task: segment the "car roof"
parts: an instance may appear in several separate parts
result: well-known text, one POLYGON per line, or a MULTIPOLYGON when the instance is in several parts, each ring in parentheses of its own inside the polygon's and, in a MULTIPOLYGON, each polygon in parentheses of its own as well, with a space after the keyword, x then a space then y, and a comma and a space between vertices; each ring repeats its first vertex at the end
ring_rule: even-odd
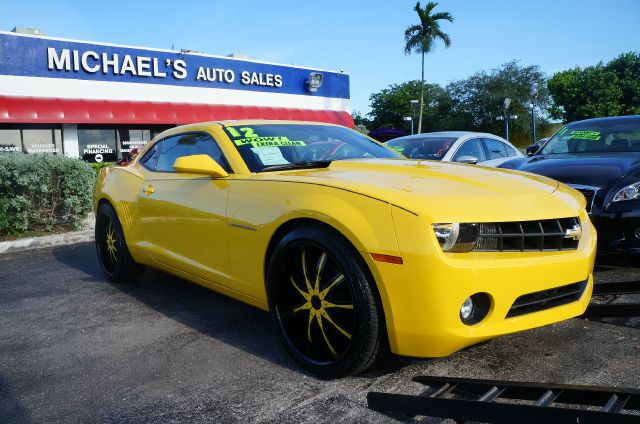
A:
POLYGON ((439 132, 435 132, 423 133, 405 136, 393 139, 389 141, 406 140, 414 140, 429 138, 440 138, 445 137, 456 138, 456 139, 469 136, 471 136, 497 138, 499 139, 500 137, 493 134, 480 132, 466 131, 443 131, 439 132))
POLYGON ((577 124, 592 123, 609 122, 614 121, 629 122, 640 121, 640 115, 628 115, 626 116, 603 117, 597 118, 593 118, 579 121, 575 121, 568 124, 569 125, 577 124))

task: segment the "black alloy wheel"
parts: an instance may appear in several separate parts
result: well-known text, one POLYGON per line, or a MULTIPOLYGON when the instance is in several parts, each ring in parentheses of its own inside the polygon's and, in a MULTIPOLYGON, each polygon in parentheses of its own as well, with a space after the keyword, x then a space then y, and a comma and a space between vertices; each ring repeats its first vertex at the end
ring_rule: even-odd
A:
POLYGON ((113 207, 107 203, 103 203, 99 208, 96 215, 95 236, 95 242, 99 261, 102 271, 109 280, 116 282, 132 281, 138 278, 144 271, 144 267, 136 263, 129 253, 124 236, 121 224, 113 207))
POLYGON ((268 270, 268 292, 271 313, 279 328, 281 337, 287 349, 302 366, 324 377, 335 378, 362 372, 373 364, 381 351, 383 327, 376 297, 373 291, 371 278, 362 259, 354 248, 342 237, 322 227, 312 226, 297 229, 286 235, 276 246, 270 260, 268 270))

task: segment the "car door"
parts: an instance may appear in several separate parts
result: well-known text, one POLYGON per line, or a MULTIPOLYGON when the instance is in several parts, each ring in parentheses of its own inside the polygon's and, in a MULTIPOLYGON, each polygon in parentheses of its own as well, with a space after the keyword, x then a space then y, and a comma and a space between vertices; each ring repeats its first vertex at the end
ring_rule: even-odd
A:
POLYGON ((453 155, 451 160, 454 162, 458 162, 461 158, 465 156, 469 156, 477 158, 479 164, 484 162, 487 160, 484 147, 480 138, 473 138, 463 142, 458 148, 453 155))
POLYGON ((507 161, 511 159, 508 152, 507 147, 512 150, 509 146, 498 140, 489 138, 484 138, 483 141, 485 147, 487 158, 486 162, 483 163, 483 166, 496 167, 502 163, 507 161))
POLYGON ((207 154, 230 173, 231 169, 215 141, 208 133, 186 133, 166 138, 154 146, 141 160, 144 179, 138 198, 141 239, 154 260, 197 276, 221 284, 227 284, 229 265, 227 239, 226 210, 229 188, 229 179, 217 179, 207 176, 179 173, 174 171, 173 164, 177 158, 197 154, 207 154))

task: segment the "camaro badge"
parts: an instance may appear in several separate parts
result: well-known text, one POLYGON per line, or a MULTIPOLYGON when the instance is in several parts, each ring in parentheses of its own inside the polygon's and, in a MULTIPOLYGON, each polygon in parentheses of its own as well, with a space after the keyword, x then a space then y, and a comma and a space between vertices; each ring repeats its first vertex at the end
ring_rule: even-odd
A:
POLYGON ((580 224, 576 224, 571 228, 566 229, 566 232, 564 238, 567 238, 572 239, 577 241, 580 240, 582 233, 582 229, 580 224))

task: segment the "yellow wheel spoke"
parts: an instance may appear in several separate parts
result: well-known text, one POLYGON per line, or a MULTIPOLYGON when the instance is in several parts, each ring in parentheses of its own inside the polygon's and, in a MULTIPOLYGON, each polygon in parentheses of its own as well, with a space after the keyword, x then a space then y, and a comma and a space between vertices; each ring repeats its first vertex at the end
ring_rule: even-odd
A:
POLYGON ((335 286, 340 283, 344 280, 344 273, 343 275, 342 273, 337 276, 334 279, 327 287, 323 290, 319 294, 320 299, 324 299, 330 290, 335 286))
POLYGON ((349 339, 351 339, 352 335, 345 330, 340 326, 332 320, 328 313, 324 310, 322 310, 321 313, 323 318, 324 318, 330 323, 342 334, 349 339))
POLYGON ((327 254, 323 251, 318 261, 316 269, 316 274, 314 284, 314 292, 315 294, 319 294, 319 287, 321 274, 323 269, 326 262, 327 254))
POLYGON ((344 309, 353 310, 353 304, 337 304, 324 300, 322 302, 322 307, 325 308, 337 308, 344 309))
POLYGON ((312 308, 311 302, 307 302, 309 301, 306 302, 300 306, 293 309, 293 313, 295 313, 302 310, 308 310, 312 308))
POLYGON ((310 309, 310 312, 308 320, 308 327, 307 334, 309 343, 312 343, 311 334, 311 327, 313 320, 316 316, 316 312, 314 309, 310 309))
POLYGON ((327 313, 323 311, 322 315, 318 315, 317 319, 320 330, 327 345, 333 356, 336 356, 336 352, 332 345, 331 344, 324 329, 322 321, 322 317, 327 313))
POLYGON ((290 275, 290 281, 292 285, 300 294, 304 299, 308 301, 311 299, 311 295, 309 293, 305 292, 301 289, 298 286, 295 282, 292 275, 291 277, 290 275))
POLYGON ((303 275, 307 289, 308 294, 309 293, 310 295, 313 291, 311 284, 308 278, 308 276, 306 264, 306 252, 303 248, 301 257, 302 263, 302 267, 303 275))

